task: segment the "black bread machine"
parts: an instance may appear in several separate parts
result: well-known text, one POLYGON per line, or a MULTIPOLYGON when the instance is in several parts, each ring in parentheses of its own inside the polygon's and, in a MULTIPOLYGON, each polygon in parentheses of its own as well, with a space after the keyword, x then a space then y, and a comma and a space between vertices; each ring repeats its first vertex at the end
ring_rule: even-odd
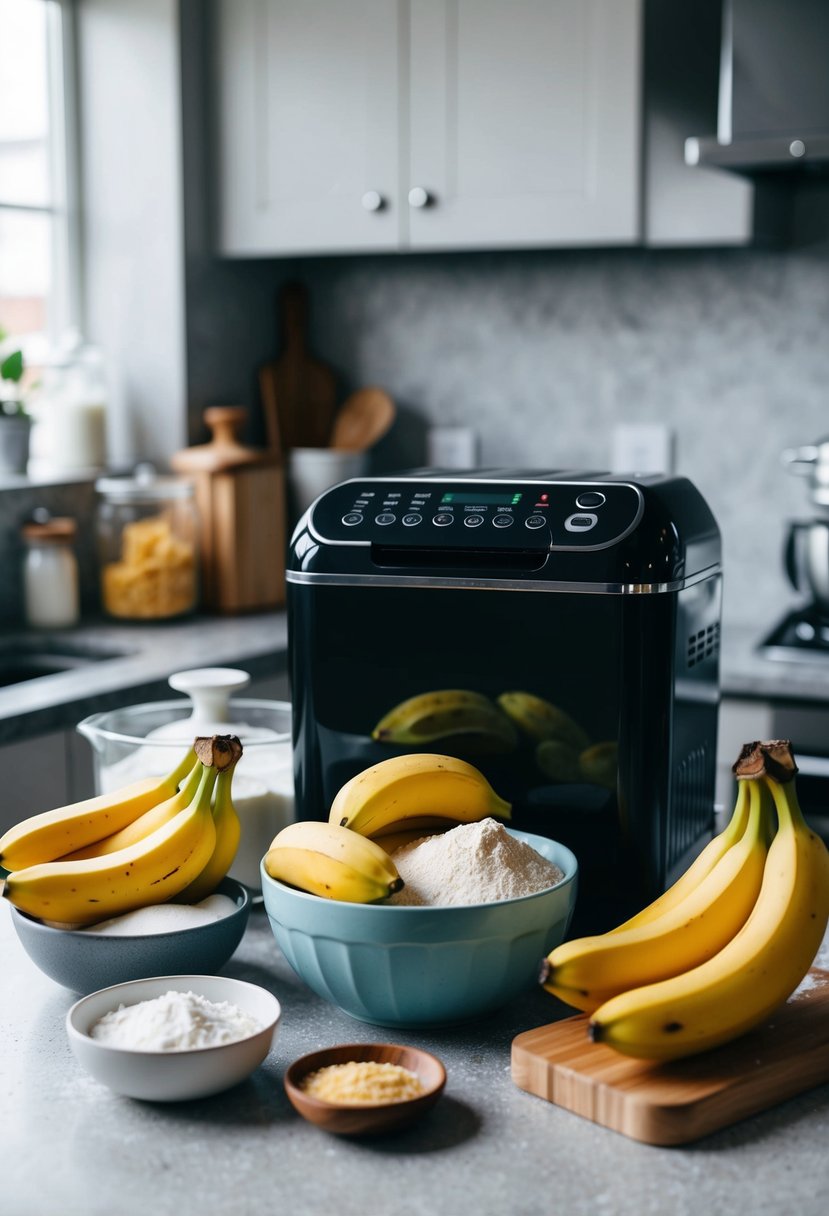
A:
POLYGON ((513 808, 510 827, 558 839, 573 849, 581 866, 575 927, 581 932, 605 930, 664 890, 711 835, 713 827, 721 596, 721 548, 718 527, 699 491, 684 477, 489 469, 467 473, 431 471, 350 480, 325 492, 299 522, 290 549, 287 574, 297 816, 325 820, 336 791, 360 769, 406 750, 456 755, 476 765, 513 808), (423 710, 428 726, 415 736, 377 728, 406 701, 423 710), (436 692, 446 713, 428 716, 436 692))

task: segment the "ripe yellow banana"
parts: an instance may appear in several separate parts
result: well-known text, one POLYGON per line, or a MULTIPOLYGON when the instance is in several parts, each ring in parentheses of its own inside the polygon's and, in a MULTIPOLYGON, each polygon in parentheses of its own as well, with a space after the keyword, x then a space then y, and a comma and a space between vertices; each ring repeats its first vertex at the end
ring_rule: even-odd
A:
POLYGON ((771 791, 778 814, 778 830, 770 846, 761 890, 751 916, 737 935, 713 958, 679 976, 615 996, 593 1013, 589 1026, 590 1037, 634 1057, 668 1061, 713 1048, 757 1026, 791 995, 806 974, 821 943, 829 917, 829 854, 824 844, 803 820, 794 785, 794 761, 789 769, 783 749, 791 747, 784 741, 753 745, 766 751, 767 770, 761 778, 771 791), (782 756, 784 769, 776 767, 782 756))
POLYGON ((521 731, 537 742, 555 738, 569 744, 578 753, 588 748, 590 740, 583 728, 561 709, 535 694, 519 691, 501 693, 496 702, 508 717, 514 721, 521 731))
POLYGON ((216 839, 214 849, 205 867, 191 883, 175 897, 177 903, 197 903, 214 892, 229 870, 235 858, 241 834, 241 824, 231 796, 231 788, 234 766, 219 772, 216 783, 213 807, 213 817, 216 839))
POLYGON ((735 805, 730 819, 724 830, 714 837, 671 887, 645 908, 609 932, 616 933, 641 925, 649 923, 681 903, 707 876, 729 848, 743 836, 748 820, 751 782, 742 779, 738 783, 735 805))
POLYGON ((60 860, 84 860, 118 851, 141 840, 173 818, 181 810, 189 806, 195 796, 202 777, 202 765, 213 766, 219 773, 236 764, 241 753, 241 744, 235 735, 217 736, 197 737, 194 742, 193 757, 200 760, 202 764, 196 764, 177 794, 153 807, 120 830, 86 847, 68 854, 60 860))
POLYGON ((187 886, 207 864, 215 844, 215 831, 210 805, 216 770, 205 766, 195 799, 170 821, 143 839, 115 853, 82 861, 56 861, 38 864, 15 871, 6 879, 3 894, 16 907, 29 915, 54 922, 79 925, 91 924, 143 906, 167 901, 187 886))
POLYGON ((749 813, 742 837, 728 848, 713 868, 677 904, 653 919, 611 933, 572 940, 556 947, 546 959, 545 989, 578 1008, 592 1012, 612 995, 675 976, 710 959, 728 943, 748 920, 760 892, 767 852, 764 803, 759 788, 751 782, 749 813))
POLYGON ((356 903, 372 903, 386 898, 402 888, 403 884, 389 856, 380 845, 356 833, 334 824, 304 821, 287 825, 274 839, 264 861, 265 869, 271 877, 323 898, 356 903))
POLYGON ((456 735, 484 736, 493 750, 511 750, 517 745, 517 735, 511 722, 494 704, 489 698, 472 690, 448 689, 419 694, 402 702, 383 717, 372 732, 372 737, 378 741, 417 746, 456 735))
POLYGON ((196 753, 191 749, 171 773, 162 778, 148 777, 117 790, 27 818, 5 833, 0 840, 0 865, 4 870, 15 871, 32 865, 53 861, 122 829, 152 808, 175 795, 179 786, 196 764, 196 753))
POLYGON ((375 836, 394 823, 396 830, 402 830, 408 820, 430 815, 461 822, 474 822, 490 816, 510 817, 511 805, 500 798, 480 771, 469 763, 450 756, 427 753, 419 753, 390 758, 362 771, 344 785, 335 796, 329 815, 329 822, 366 836, 375 836))
POLYGON ((198 788, 202 775, 202 765, 196 765, 176 794, 152 807, 121 829, 85 847, 71 852, 59 859, 63 861, 81 861, 110 854, 137 842, 168 822, 181 810, 189 806, 198 788))

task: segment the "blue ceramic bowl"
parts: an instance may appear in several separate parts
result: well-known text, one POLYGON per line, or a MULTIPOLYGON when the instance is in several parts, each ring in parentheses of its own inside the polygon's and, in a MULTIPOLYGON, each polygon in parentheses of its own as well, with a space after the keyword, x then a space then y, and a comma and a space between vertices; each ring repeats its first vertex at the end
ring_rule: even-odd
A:
POLYGON ((212 923, 165 933, 134 936, 112 936, 60 929, 46 925, 15 908, 11 908, 14 927, 21 942, 32 961, 51 979, 78 994, 87 994, 119 983, 151 977, 188 973, 213 974, 227 962, 240 943, 250 913, 250 894, 240 882, 225 878, 215 892, 228 896, 236 905, 235 911, 212 923))
POLYGON ((560 883, 533 895, 486 904, 439 907, 368 905, 328 900, 299 891, 271 878, 261 866, 264 903, 276 941, 295 972, 318 994, 361 1021, 397 1028, 431 1027, 461 1022, 492 1012, 537 983, 541 958, 564 939, 575 903, 578 867, 575 856, 565 846, 540 836, 511 831, 564 871, 560 883))

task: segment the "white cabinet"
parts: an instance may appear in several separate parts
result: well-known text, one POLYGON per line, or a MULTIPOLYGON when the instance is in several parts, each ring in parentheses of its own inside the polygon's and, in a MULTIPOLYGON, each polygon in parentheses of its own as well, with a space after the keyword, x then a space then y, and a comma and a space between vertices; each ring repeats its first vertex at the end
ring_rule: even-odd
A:
POLYGON ((434 196, 434 205, 409 209, 403 237, 411 248, 465 248, 503 246, 545 246, 634 242, 639 236, 639 177, 641 20, 638 0, 411 0, 408 182, 434 196))
POLYGON ((397 247, 398 156, 400 7, 396 0, 219 0, 216 25, 219 163, 219 243, 223 253, 247 255, 308 252, 392 250, 397 247))
POLYGON ((219 246, 228 255, 554 246, 634 242, 640 236, 641 0, 348 0, 216 0, 219 246))

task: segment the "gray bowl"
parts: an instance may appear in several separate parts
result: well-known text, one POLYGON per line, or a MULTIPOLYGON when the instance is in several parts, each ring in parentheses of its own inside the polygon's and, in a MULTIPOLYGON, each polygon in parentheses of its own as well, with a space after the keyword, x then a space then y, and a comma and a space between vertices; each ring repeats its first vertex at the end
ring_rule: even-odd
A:
POLYGON ((50 927, 12 907, 12 920, 19 939, 32 961, 51 979, 78 994, 85 994, 120 983, 152 977, 188 973, 213 974, 226 963, 239 945, 248 921, 251 903, 247 889, 236 880, 225 878, 215 892, 228 896, 236 905, 236 911, 212 923, 166 933, 135 936, 110 936, 50 927))

